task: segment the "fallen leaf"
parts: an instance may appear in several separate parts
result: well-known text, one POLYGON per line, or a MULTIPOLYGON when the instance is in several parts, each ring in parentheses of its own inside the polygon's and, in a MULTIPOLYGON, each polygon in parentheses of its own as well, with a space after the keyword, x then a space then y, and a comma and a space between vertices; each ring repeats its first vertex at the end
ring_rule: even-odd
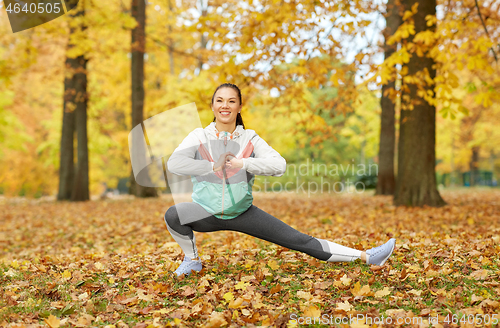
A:
MULTIPOLYGON (((152 302, 154 299, 155 298, 151 295, 146 294, 146 291, 139 289, 138 290, 138 294, 137 296, 139 300, 142 300, 148 302, 152 302)), ((188 295, 184 295, 187 296, 192 295, 190 294, 188 295)), ((192 292, 190 289, 190 293, 192 292)), ((186 293, 186 291, 182 294, 186 293)))
POLYGON ((89 314, 83 313, 78 319, 78 320, 75 324, 75 326, 80 327, 87 327, 91 325, 93 320, 95 320, 95 318, 89 314))
POLYGON ((489 307, 495 309, 496 309, 500 306, 500 302, 491 300, 492 299, 486 299, 480 303, 479 306, 480 307, 489 307))
POLYGON ((371 292, 370 287, 369 285, 365 285, 362 287, 361 287, 359 282, 356 282, 356 283, 351 291, 351 292, 353 295, 354 296, 368 296, 371 292))
POLYGON ((239 283, 235 285, 235 289, 240 290, 244 290, 251 284, 247 282, 239 281, 241 282, 237 282, 239 283))
POLYGON ((422 292, 422 290, 417 290, 413 289, 407 292, 416 296, 420 296, 422 292))
POLYGON ((482 301, 484 298, 485 297, 477 296, 474 294, 471 297, 471 304, 475 304, 474 303, 482 301))
POLYGON ((407 276, 408 278, 408 273, 405 266, 404 268, 403 266, 403 270, 401 272, 399 279, 402 281, 406 280, 407 276))
POLYGON ((44 319, 45 323, 51 328, 58 328, 60 325, 60 320, 58 318, 51 314, 48 318, 44 319))
POLYGON ((306 307, 304 311, 304 316, 307 317, 320 317, 321 315, 321 311, 318 307, 314 305, 309 305, 311 306, 306 307))
POLYGON ((275 285, 270 289, 269 294, 273 295, 272 294, 280 292, 283 288, 282 287, 280 284, 277 284, 275 285))
POLYGON ((298 297, 302 298, 306 300, 310 300, 314 297, 310 294, 312 293, 302 291, 298 291, 297 293, 297 297, 298 297))
POLYGON ((51 307, 53 307, 59 309, 63 309, 66 305, 67 304, 61 301, 56 301, 58 302, 52 302, 50 303, 51 307))
POLYGON ((487 278, 489 273, 488 270, 480 269, 481 270, 477 270, 471 273, 470 276, 472 278, 474 278, 478 280, 483 280, 487 278))
POLYGON ((391 317, 396 318, 400 317, 403 318, 407 316, 407 314, 405 310, 401 309, 388 309, 390 310, 386 310, 386 314, 391 317))
POLYGON ((62 277, 64 280, 68 280, 70 279, 72 275, 70 271, 66 270, 62 273, 62 277))
POLYGON ((336 310, 340 310, 348 312, 349 311, 352 309, 352 306, 347 300, 342 303, 337 303, 336 310))
POLYGON ((346 274, 344 274, 340 279, 340 280, 344 286, 349 286, 351 282, 352 279, 348 278, 346 274))
POLYGON ((223 314, 224 313, 213 311, 210 315, 208 319, 208 323, 206 326, 206 327, 211 328, 220 327, 224 325, 227 325, 228 323, 225 318, 223 314))
POLYGON ((190 297, 196 294, 196 290, 193 288, 189 286, 185 286, 180 288, 184 290, 182 294, 182 295, 186 297, 190 297))
POLYGON ((135 297, 127 298, 117 301, 121 304, 130 305, 134 305, 132 304, 138 303, 138 298, 137 296, 133 296, 135 297))
POLYGON ((376 292, 375 292, 374 296, 377 298, 384 297, 390 294, 391 292, 390 288, 388 287, 384 287, 383 289, 376 292))
POLYGON ((231 300, 229 303, 228 307, 234 309, 242 307, 243 302, 244 302, 243 298, 239 297, 235 300, 231 300))
POLYGON ((224 294, 223 298, 227 301, 229 302, 230 301, 234 299, 234 297, 233 293, 229 292, 228 292, 224 294))
POLYGON ((385 266, 385 265, 383 266, 371 265, 370 268, 371 271, 378 271, 382 270, 385 266))
POLYGON ((152 306, 148 306, 148 307, 142 309, 138 311, 139 314, 146 315, 150 313, 150 312, 153 308, 152 306))
POLYGON ((274 260, 269 260, 271 261, 267 261, 269 262, 267 263, 269 267, 273 270, 275 270, 279 269, 279 267, 278 263, 274 260))

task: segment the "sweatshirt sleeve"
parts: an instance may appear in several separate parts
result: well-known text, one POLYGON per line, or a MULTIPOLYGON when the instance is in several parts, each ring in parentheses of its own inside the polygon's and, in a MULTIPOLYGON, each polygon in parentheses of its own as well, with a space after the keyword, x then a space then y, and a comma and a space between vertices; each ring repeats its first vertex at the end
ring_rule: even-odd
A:
POLYGON ((214 162, 211 162, 205 159, 201 160, 198 160, 194 158, 197 151, 200 145, 200 141, 193 131, 191 132, 174 151, 167 162, 167 168, 171 173, 179 175, 193 175, 197 176, 212 173, 213 171, 214 162))
POLYGON ((255 175, 275 176, 280 177, 286 172, 286 160, 264 140, 260 136, 256 135, 251 139, 254 149, 255 157, 243 158, 243 169, 255 175))

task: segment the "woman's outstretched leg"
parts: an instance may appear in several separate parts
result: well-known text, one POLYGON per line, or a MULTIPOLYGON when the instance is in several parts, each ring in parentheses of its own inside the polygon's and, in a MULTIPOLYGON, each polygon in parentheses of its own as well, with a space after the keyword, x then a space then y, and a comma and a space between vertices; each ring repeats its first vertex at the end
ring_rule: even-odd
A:
MULTIPOLYGON (((290 249, 303 252, 318 259, 330 262, 348 262, 359 259, 368 264, 383 265, 392 253, 395 245, 394 237, 387 243, 375 248, 364 251, 353 249, 324 239, 316 238, 300 232, 278 219, 253 205, 246 211, 234 219, 225 220, 219 219, 212 215, 207 217, 206 213, 201 206, 195 203, 181 203, 170 208, 165 215, 166 225, 172 236, 179 244, 186 255, 184 261, 176 271, 178 275, 184 273, 188 274, 193 266, 191 259, 196 259, 198 255, 193 231, 206 232, 225 230, 241 232, 282 246, 290 249), (184 213, 190 213, 194 218, 182 218, 190 223, 180 224, 178 209, 184 213), (196 216, 202 217, 202 219, 194 220, 196 216)), ((197 271, 201 270, 201 261, 193 270, 197 271)))
MULTIPOLYGON (((333 262, 346 262, 353 261, 361 257, 362 251, 347 247, 325 240, 313 237, 300 232, 278 219, 253 205, 249 209, 234 219, 226 220, 218 220, 221 230, 228 230, 242 232, 250 235, 279 245, 287 248, 303 252, 316 258, 321 260, 333 262)), ((195 221, 190 226, 196 231, 207 231, 206 226, 209 220, 195 221)))
POLYGON ((330 262, 349 262, 360 258, 364 263, 372 264, 383 265, 394 249, 395 239, 391 239, 388 243, 373 249, 367 250, 366 252, 347 247, 327 240, 316 238, 300 232, 278 219, 253 205, 249 209, 236 218, 228 220, 222 220, 212 217, 190 223, 191 228, 195 231, 205 231, 228 230, 242 232, 264 240, 266 240, 290 249, 300 251, 312 256, 318 259, 330 262))

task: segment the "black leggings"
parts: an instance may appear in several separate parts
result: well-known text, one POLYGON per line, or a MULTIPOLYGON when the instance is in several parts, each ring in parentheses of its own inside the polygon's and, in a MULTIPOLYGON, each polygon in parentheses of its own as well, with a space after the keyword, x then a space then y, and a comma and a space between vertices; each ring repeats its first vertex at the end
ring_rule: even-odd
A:
POLYGON ((180 221, 176 206, 183 206, 183 212, 191 213, 195 215, 201 211, 207 213, 201 206, 195 203, 180 203, 169 208, 165 214, 164 219, 168 229, 174 238, 189 257, 196 257, 197 253, 193 231, 202 232, 210 232, 224 230, 241 232, 276 244, 290 249, 302 252, 321 260, 340 261, 352 261, 359 257, 360 251, 348 248, 331 242, 316 238, 300 232, 278 219, 255 206, 251 205, 247 210, 235 218, 226 220, 217 218, 212 215, 206 214, 204 218, 182 225, 180 221))

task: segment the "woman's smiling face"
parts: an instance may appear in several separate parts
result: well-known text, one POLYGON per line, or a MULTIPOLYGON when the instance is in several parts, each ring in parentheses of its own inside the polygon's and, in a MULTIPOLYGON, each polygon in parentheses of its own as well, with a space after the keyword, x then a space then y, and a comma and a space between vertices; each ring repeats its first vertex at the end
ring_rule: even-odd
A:
POLYGON ((216 121, 225 124, 230 124, 235 123, 237 116, 241 109, 241 105, 236 90, 226 87, 218 90, 215 95, 212 107, 216 121))

